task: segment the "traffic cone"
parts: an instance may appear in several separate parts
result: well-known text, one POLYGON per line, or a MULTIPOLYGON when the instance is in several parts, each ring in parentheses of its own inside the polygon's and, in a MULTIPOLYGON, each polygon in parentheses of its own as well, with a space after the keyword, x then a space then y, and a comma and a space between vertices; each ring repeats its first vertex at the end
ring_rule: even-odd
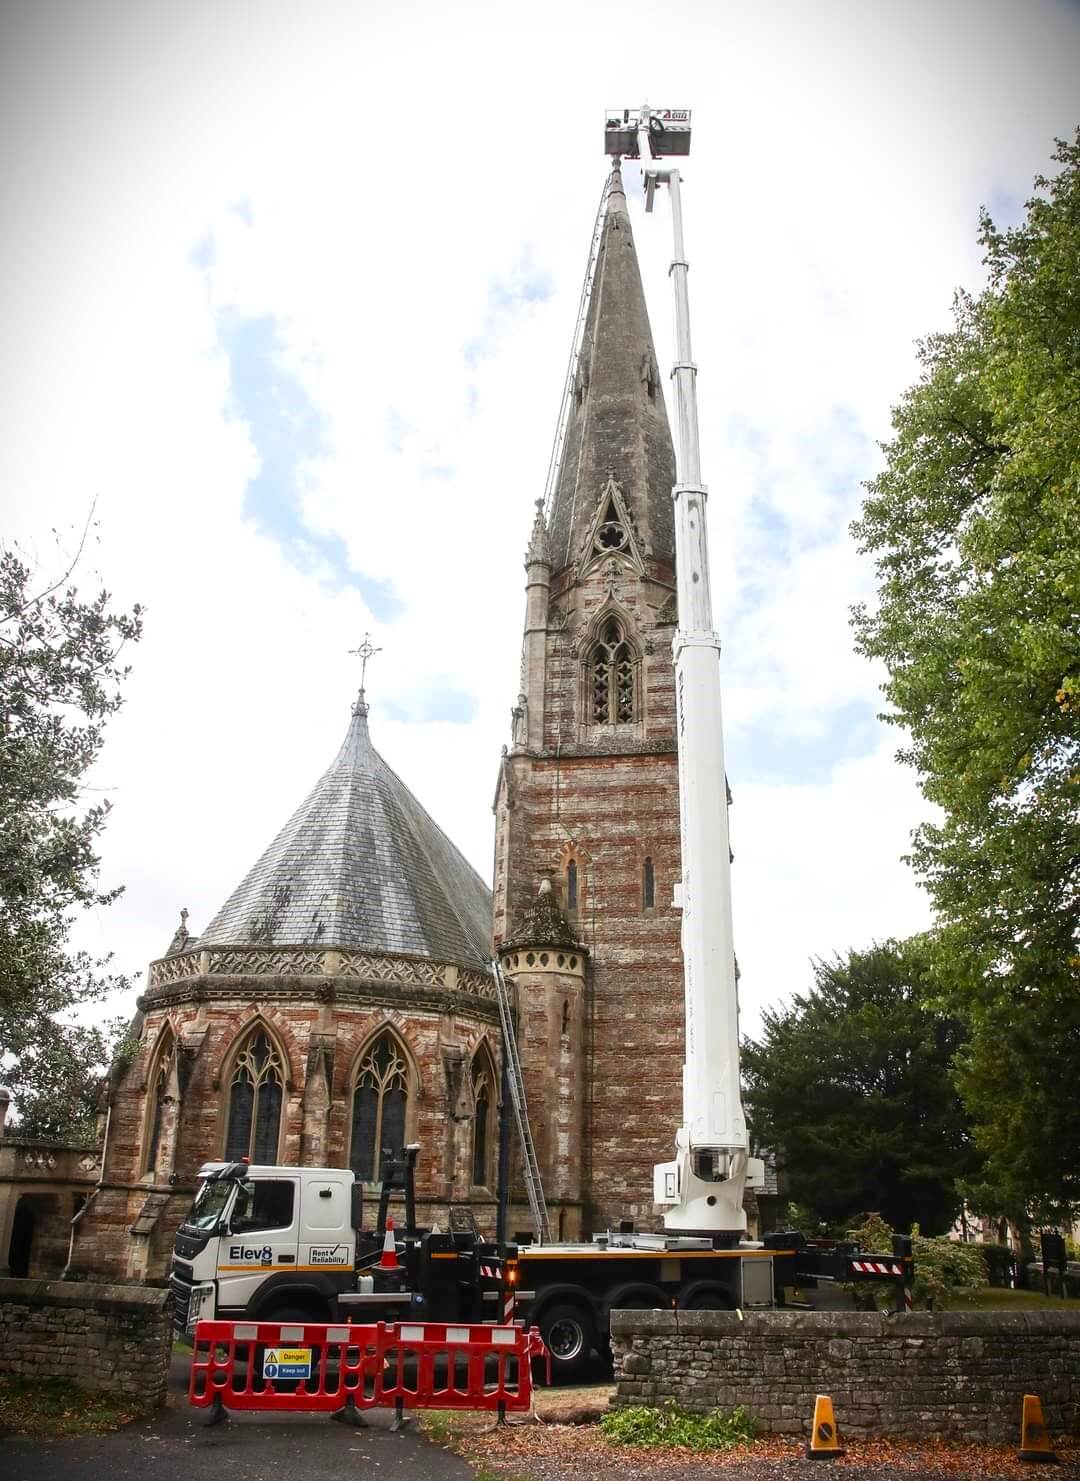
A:
POLYGON ((1051 1445, 1039 1397, 1031 1394, 1024 1396, 1022 1407, 1021 1445, 1018 1454, 1020 1459, 1033 1462, 1055 1463, 1058 1459, 1051 1445))
POLYGON ((393 1221, 392 1217, 388 1217, 386 1221, 384 1241, 379 1263, 379 1269, 385 1271, 397 1271, 401 1268, 398 1260, 393 1221))
POLYGON ((812 1431, 806 1452, 808 1458, 817 1459, 828 1459, 837 1458, 845 1454, 845 1449, 841 1447, 831 1397, 824 1395, 817 1395, 815 1402, 812 1431))

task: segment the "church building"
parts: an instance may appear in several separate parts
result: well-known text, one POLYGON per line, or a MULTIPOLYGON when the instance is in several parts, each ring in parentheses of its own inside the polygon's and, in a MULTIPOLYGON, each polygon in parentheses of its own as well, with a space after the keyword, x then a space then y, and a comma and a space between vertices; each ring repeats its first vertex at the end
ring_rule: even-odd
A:
POLYGON ((616 164, 609 186, 558 482, 548 510, 538 507, 526 558, 526 609, 521 682, 511 745, 501 764, 495 806, 494 938, 502 968, 517 989, 520 1058, 552 1234, 569 1239, 634 1220, 639 1228, 654 1226, 652 1168, 671 1156, 682 1110, 683 983, 679 916, 672 903, 680 866, 679 803, 671 644, 676 622, 672 493, 675 472, 673 447, 621 176, 616 164))
POLYGON ((480 1222, 493 1224, 496 1186, 499 1032, 490 957, 490 893, 480 878, 373 747, 363 690, 333 764, 196 940, 183 923, 165 957, 151 964, 132 1059, 113 1066, 100 1177, 76 1222, 68 1273, 155 1280, 167 1274, 174 1232, 194 1194, 198 1167, 211 1159, 351 1168, 374 1192, 384 1148, 420 1143, 418 1218, 446 1226, 456 1208, 471 1208, 480 1222))
MULTIPOLYGON (((490 1233, 495 1225, 502 1049, 491 955, 496 954, 514 996, 524 1083, 552 1236, 573 1239, 629 1220, 653 1228, 652 1165, 670 1157, 681 1116, 683 997, 680 922, 672 897, 680 872, 679 805, 671 646, 675 623, 672 442, 619 166, 614 167, 595 249, 593 282, 557 482, 547 508, 540 500, 525 555, 526 601, 520 690, 497 778, 493 894, 374 748, 362 689, 337 758, 212 920, 195 937, 183 919, 166 955, 151 964, 126 1056, 112 1066, 99 1145, 69 1156, 19 1144, 16 1126, 0 1142, 0 1270, 18 1244, 20 1272, 159 1281, 167 1275, 174 1230, 191 1201, 200 1164, 216 1159, 349 1167, 374 1190, 383 1149, 418 1142, 418 1219, 427 1225, 469 1218, 490 1233)), ((529 1227, 522 1187, 516 1181, 509 1231, 529 1227)))

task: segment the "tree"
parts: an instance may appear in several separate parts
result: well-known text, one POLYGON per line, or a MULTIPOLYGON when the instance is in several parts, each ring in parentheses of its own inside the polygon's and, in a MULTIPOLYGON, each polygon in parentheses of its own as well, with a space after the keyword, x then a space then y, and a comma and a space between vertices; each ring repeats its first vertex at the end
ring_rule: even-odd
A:
POLYGON ((87 535, 73 563, 58 581, 35 592, 35 572, 17 551, 0 548, 0 1076, 12 1086, 22 1130, 33 1135, 84 1137, 92 1128, 92 1086, 110 1053, 110 1031, 70 1023, 70 1011, 128 984, 86 953, 68 947, 76 910, 111 904, 121 890, 100 890, 95 846, 109 812, 109 801, 84 804, 84 778, 102 746, 104 721, 121 705, 120 687, 129 670, 118 663, 122 648, 141 637, 141 607, 126 615, 112 612, 107 591, 83 602, 70 581, 87 535))
POLYGON ((1080 382, 1080 130, 1071 143, 1058 142, 1056 178, 1039 178, 1022 224, 1000 231, 985 212, 980 223, 989 283, 980 295, 957 294, 953 328, 920 343, 921 376, 895 411, 883 472, 871 482, 855 535, 877 563, 878 604, 854 611, 858 648, 887 665, 888 720, 905 728, 911 740, 898 755, 918 771, 924 795, 942 810, 943 820, 915 833, 911 860, 930 893, 941 925, 933 964, 946 1003, 965 1020, 969 1036, 956 1073, 987 1161, 983 1195, 1005 1206, 1063 1214, 1080 1201, 1080 1099, 1072 1091, 1080 1066, 1080 382))
POLYGON ((975 1156, 949 1068, 962 1038, 958 1023, 933 1011, 927 999, 925 941, 919 938, 905 943, 887 942, 833 961, 814 963, 815 986, 784 1009, 765 1013, 762 1038, 742 1046, 749 1117, 756 1141, 780 1152, 789 1195, 828 1224, 840 1224, 865 1210, 879 1210, 893 1226, 905 1229, 915 1221, 934 1234, 950 1227, 961 1204, 957 1181, 975 1171, 975 1156))

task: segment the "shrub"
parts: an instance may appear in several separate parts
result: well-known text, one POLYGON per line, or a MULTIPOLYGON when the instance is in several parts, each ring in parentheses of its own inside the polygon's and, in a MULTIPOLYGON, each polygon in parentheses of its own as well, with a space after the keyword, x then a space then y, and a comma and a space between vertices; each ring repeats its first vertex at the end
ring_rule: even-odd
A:
POLYGON ((606 1437, 615 1444, 668 1448, 681 1448, 698 1451, 731 1449, 750 1442, 754 1437, 756 1426, 748 1411, 741 1406, 725 1414, 719 1411, 704 1414, 687 1411, 671 1402, 661 1408, 637 1406, 621 1409, 604 1415, 600 1426, 606 1437))
MULTIPOLYGON (((915 1275, 912 1300, 917 1307, 930 1299, 936 1307, 947 1308, 949 1296, 981 1289, 988 1284, 987 1268, 980 1246, 952 1240, 942 1236, 932 1237, 922 1236, 916 1223, 912 1228, 915 1275)), ((891 1253, 893 1230, 879 1214, 868 1214, 861 1225, 847 1232, 869 1253, 891 1253)), ((895 1295, 890 1288, 874 1285, 873 1297, 880 1306, 891 1306, 895 1295)))

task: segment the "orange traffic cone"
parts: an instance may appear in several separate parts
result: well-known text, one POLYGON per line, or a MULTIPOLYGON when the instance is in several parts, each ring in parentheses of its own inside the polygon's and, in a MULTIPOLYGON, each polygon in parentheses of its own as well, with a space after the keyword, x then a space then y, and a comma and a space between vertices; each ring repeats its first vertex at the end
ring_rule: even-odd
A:
POLYGON ((396 1271, 401 1268, 398 1261, 393 1221, 389 1216, 386 1221, 384 1242, 379 1263, 379 1269, 387 1271, 396 1271))
POLYGON ((1022 1412, 1021 1445, 1018 1454, 1020 1459, 1027 1461, 1054 1463, 1058 1459, 1052 1447, 1044 1418, 1040 1399, 1034 1395, 1025 1395, 1023 1399, 1022 1412))
POLYGON ((827 1459, 838 1458, 846 1453, 840 1443, 831 1397, 824 1395, 817 1395, 815 1402, 812 1430, 806 1453, 808 1458, 817 1459, 827 1459))

